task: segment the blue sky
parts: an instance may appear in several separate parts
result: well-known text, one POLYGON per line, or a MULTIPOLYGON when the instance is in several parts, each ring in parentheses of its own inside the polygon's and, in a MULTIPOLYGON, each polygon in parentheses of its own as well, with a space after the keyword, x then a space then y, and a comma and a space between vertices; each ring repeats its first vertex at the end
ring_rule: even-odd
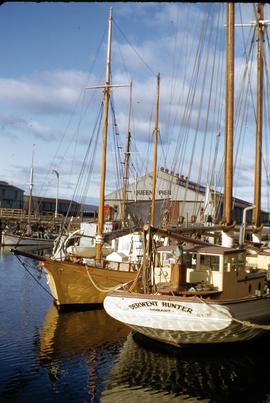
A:
MULTIPOLYGON (((20 187, 28 191, 32 152, 34 143, 34 194, 55 197, 56 179, 51 170, 58 169, 60 176, 59 197, 72 198, 88 143, 93 133, 102 97, 101 91, 84 89, 89 86, 104 83, 107 37, 108 7, 113 6, 112 79, 114 83, 133 83, 132 151, 133 177, 135 172, 139 175, 151 170, 152 151, 151 136, 154 125, 154 106, 156 90, 156 73, 161 73, 160 111, 160 131, 161 141, 158 164, 205 183, 208 179, 217 133, 221 132, 215 175, 222 177, 222 148, 224 125, 224 111, 225 3, 71 3, 23 3, 9 2, 0 6, 0 49, 1 53, 0 74, 0 103, 1 179, 20 187), (194 89, 196 66, 198 67, 198 80, 194 89), (205 34, 207 39, 203 45, 201 37, 205 34), (188 103, 192 108, 192 112, 187 113, 188 103), (210 86, 214 96, 209 96, 210 86), (206 108, 209 102, 211 111, 206 108), (199 51, 200 43, 204 47, 199 51), (207 95, 201 96, 203 90, 207 95)), ((254 138, 251 115, 249 111, 246 140, 241 139, 237 159, 239 167, 236 176, 236 196, 252 201, 253 195, 254 138)), ((87 202, 97 203, 99 191, 100 138, 95 149, 93 141, 87 163, 93 173, 81 185, 80 191, 87 189, 87 202)), ((129 93, 127 88, 113 89, 113 95, 120 145, 125 147, 129 93)), ((243 29, 236 29, 236 97, 241 94, 240 79, 245 64, 242 43, 243 29)), ((111 137, 108 144, 108 171, 107 192, 112 191, 117 185, 114 163, 114 141, 111 137)), ((236 22, 254 20, 253 4, 236 5, 236 22)), ((264 178, 263 205, 267 208, 267 192, 264 178)), ((251 72, 252 86, 256 85, 255 74, 251 72)), ((269 19, 269 5, 265 6, 265 15, 269 19)), ((244 34, 247 41, 249 29, 244 34)))

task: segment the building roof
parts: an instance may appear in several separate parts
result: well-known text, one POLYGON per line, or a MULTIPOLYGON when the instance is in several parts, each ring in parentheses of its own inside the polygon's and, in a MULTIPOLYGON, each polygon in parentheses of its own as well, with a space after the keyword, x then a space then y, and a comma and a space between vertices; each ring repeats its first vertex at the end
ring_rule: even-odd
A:
POLYGON ((5 181, 0 181, 0 187, 10 188, 21 191, 22 192, 24 192, 24 190, 20 188, 19 188, 16 186, 12 185, 5 181))
MULTIPOLYGON (((219 255, 223 255, 235 253, 242 253, 246 251, 243 249, 239 249, 223 247, 224 246, 213 245, 205 246, 195 245, 191 243, 186 243, 188 244, 183 245, 183 250, 184 252, 193 253, 208 254, 219 255)), ((165 246, 161 246, 157 248, 158 253, 159 252, 171 252, 175 251, 176 247, 176 245, 169 245, 165 246)))
POLYGON ((84 212, 97 212, 98 210, 98 206, 85 204, 83 204, 82 203, 81 208, 84 212))
MULTIPOLYGON (((56 198, 47 197, 37 196, 32 196, 32 199, 37 202, 44 202, 55 203, 56 198)), ((58 202, 62 204, 70 204, 71 202, 71 200, 67 199, 58 199, 58 202)), ((77 201, 72 201, 72 204, 80 206, 80 203, 76 202, 77 201)), ((26 195, 24 196, 26 200, 29 198, 29 195, 26 195)))
MULTIPOLYGON (((165 180, 169 182, 174 184, 174 186, 179 186, 203 195, 206 193, 206 186, 200 184, 183 175, 181 175, 161 166, 157 173, 157 177, 165 180), (165 179, 166 175, 168 179, 165 179)), ((234 207, 239 207, 243 209, 244 208, 252 205, 252 203, 246 201, 235 197, 233 197, 233 203, 234 207)), ((114 200, 117 194, 122 195, 122 189, 119 189, 106 195, 106 200, 114 200)), ((151 172, 141 177, 136 178, 138 183, 146 178, 152 176, 151 172)), ((222 192, 214 191, 212 188, 211 190, 222 201, 224 196, 222 192)), ((137 200, 136 203, 140 201, 148 201, 146 198, 141 200, 137 200)), ((262 210, 261 213, 267 213, 262 210)), ((149 196, 149 200, 151 200, 151 196, 149 196)), ((196 202, 193 199, 192 202, 196 202)), ((188 200, 185 201, 188 202, 188 200)))

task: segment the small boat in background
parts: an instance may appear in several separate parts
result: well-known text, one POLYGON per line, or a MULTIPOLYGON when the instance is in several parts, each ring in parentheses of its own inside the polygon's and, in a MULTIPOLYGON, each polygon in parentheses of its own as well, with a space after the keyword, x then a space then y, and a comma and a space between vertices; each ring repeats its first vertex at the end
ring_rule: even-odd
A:
POLYGON ((1 237, 1 245, 4 246, 30 246, 49 247, 53 247, 55 239, 56 239, 57 235, 54 234, 35 232, 30 236, 16 234, 10 233, 3 231, 1 237))

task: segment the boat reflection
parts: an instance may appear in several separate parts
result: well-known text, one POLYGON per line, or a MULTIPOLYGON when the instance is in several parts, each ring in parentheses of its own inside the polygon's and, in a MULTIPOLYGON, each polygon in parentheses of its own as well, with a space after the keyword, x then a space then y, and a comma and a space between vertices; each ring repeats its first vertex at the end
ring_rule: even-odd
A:
MULTIPOLYGON (((23 251, 28 252, 41 256, 50 255, 52 252, 52 248, 47 248, 41 247, 43 248, 39 248, 36 246, 30 245, 28 246, 19 246, 18 250, 19 249, 23 251)), ((15 247, 9 246, 0 246, 0 257, 12 255, 14 255, 11 251, 13 247, 15 250, 15 247)))
POLYGON ((262 340, 258 344, 248 343, 243 346, 235 345, 211 348, 202 346, 198 348, 185 348, 174 350, 172 355, 168 351, 160 350, 160 346, 150 343, 143 346, 140 342, 142 336, 130 333, 108 377, 106 390, 102 393, 102 403, 111 402, 113 396, 117 396, 119 401, 136 402, 140 397, 145 402, 183 401, 217 402, 240 401, 251 402, 265 401, 270 394, 270 373, 265 370, 265 363, 269 361, 270 356, 269 345, 270 338, 262 340))
MULTIPOLYGON (((127 327, 117 322, 106 314, 105 310, 98 310, 74 312, 59 312, 55 305, 51 305, 44 320, 43 325, 38 337, 38 357, 39 365, 47 370, 48 376, 55 390, 62 394, 63 388, 67 388, 66 381, 66 375, 74 373, 74 378, 71 376, 68 387, 72 390, 76 390, 76 400, 74 395, 74 401, 80 401, 80 394, 82 394, 82 398, 85 402, 85 392, 87 395, 87 401, 94 402, 99 401, 101 393, 104 387, 102 376, 110 371, 114 357, 120 350, 126 337, 130 331, 127 327)), ((73 396, 69 397, 73 402, 73 396)))
POLYGON ((59 312, 55 305, 51 305, 44 320, 43 327, 40 333, 40 351, 39 355, 41 362, 47 362, 53 359, 60 359, 69 355, 75 355, 79 356, 97 348, 112 345, 121 339, 126 337, 130 331, 127 327, 117 322, 108 315, 103 309, 77 312, 59 312))

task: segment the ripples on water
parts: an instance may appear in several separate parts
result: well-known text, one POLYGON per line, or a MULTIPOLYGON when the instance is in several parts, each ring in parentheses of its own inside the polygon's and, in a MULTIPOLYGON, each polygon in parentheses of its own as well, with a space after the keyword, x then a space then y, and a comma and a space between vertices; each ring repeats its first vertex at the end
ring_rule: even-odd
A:
MULTIPOLYGON (((42 290, 17 261, 16 257, 10 254, 6 248, 2 248, 0 256, 0 311, 1 317, 0 340, 0 401, 33 401, 42 402, 71 401, 78 402, 93 401, 98 402, 108 373, 112 366, 113 361, 129 332, 127 328, 116 323, 102 310, 79 312, 58 313, 49 295, 42 290)), ((45 277, 41 283, 46 286, 45 277)), ((37 279, 38 274, 32 270, 37 279)))
MULTIPOLYGON (((270 402, 270 372, 267 367, 270 360, 270 336, 255 343, 248 343, 240 346, 170 349, 148 341, 139 335, 132 335, 127 328, 112 319, 102 310, 59 313, 52 303, 50 296, 42 290, 20 265, 15 256, 11 255, 7 249, 2 248, 0 256, 0 312, 1 316, 0 339, 0 402, 26 401, 51 402, 136 402, 140 399, 144 402, 167 402, 171 401, 204 402, 270 402)), ((46 280, 42 278, 42 284, 46 287, 46 280)), ((32 271, 37 279, 38 274, 32 271)))

